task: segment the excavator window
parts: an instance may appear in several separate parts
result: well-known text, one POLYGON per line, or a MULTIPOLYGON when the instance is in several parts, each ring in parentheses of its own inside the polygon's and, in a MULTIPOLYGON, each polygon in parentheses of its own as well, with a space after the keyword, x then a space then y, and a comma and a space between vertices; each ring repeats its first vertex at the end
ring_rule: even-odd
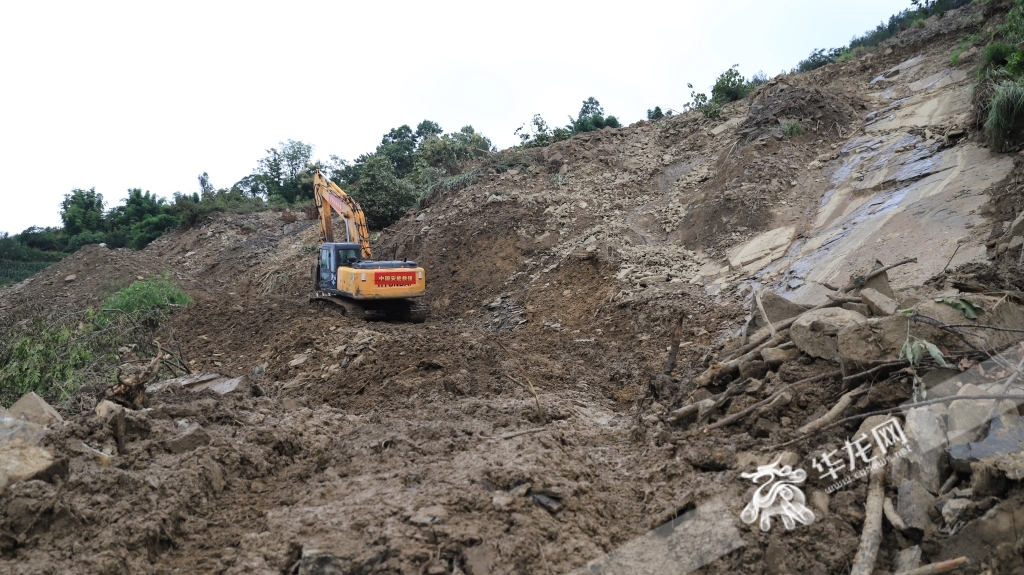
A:
POLYGON ((331 264, 331 254, 329 249, 321 249, 321 255, 320 272, 321 280, 325 282, 330 282, 332 273, 333 272, 331 264))
POLYGON ((353 249, 338 249, 338 266, 346 266, 361 260, 361 255, 359 250, 353 249))

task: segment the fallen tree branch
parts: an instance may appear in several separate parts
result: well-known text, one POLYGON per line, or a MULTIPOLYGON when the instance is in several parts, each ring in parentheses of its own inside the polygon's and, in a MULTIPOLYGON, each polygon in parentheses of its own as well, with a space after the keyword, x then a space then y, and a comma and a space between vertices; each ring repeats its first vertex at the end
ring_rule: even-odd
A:
MULTIPOLYGON (((528 383, 528 389, 535 399, 538 412, 539 414, 541 412, 541 408, 538 395, 529 377, 521 365, 511 353, 505 347, 501 342, 495 339, 494 342, 512 359, 528 383)), ((510 379, 515 380, 509 376, 510 379)))
POLYGON ((809 423, 798 429, 798 433, 805 434, 812 433, 833 421, 843 413, 852 403, 854 396, 868 389, 868 385, 864 384, 854 390, 845 393, 831 409, 824 415, 820 418, 809 423))
POLYGON ((976 400, 1007 400, 1024 402, 1024 394, 978 394, 980 395, 951 396, 901 405, 890 408, 854 415, 841 419, 814 431, 807 435, 786 442, 773 447, 773 449, 781 448, 804 441, 817 434, 834 428, 842 424, 867 418, 876 415, 883 415, 918 407, 961 400, 969 401, 976 400))
POLYGON ((866 276, 852 278, 844 287, 839 290, 840 293, 845 293, 863 287, 867 282, 891 269, 911 263, 917 263, 917 258, 906 258, 888 266, 884 266, 867 274, 866 276))
POLYGON ((884 491, 885 466, 880 465, 872 468, 869 477, 869 485, 865 510, 865 516, 860 545, 854 559, 850 575, 869 575, 873 572, 881 540, 884 491))
POLYGON ((968 564, 970 560, 965 556, 962 557, 934 563, 910 570, 898 573, 895 575, 930 575, 952 571, 968 564))
POLYGON ((837 370, 795 382, 787 386, 780 389, 769 397, 741 411, 726 417, 704 428, 705 433, 711 430, 723 427, 745 417, 759 408, 770 403, 783 393, 799 386, 835 378, 842 375, 842 370, 837 370))
POLYGON ((780 332, 773 338, 768 341, 756 346, 751 350, 743 355, 734 359, 724 362, 717 363, 709 368, 694 380, 698 387, 704 387, 710 384, 723 373, 733 373, 737 371, 741 365, 757 359, 759 357, 761 349, 777 346, 785 341, 789 336, 789 331, 784 332, 780 332))
POLYGON ((886 497, 883 502, 883 513, 891 525, 897 530, 903 532, 907 530, 908 528, 905 522, 899 516, 896 512, 892 502, 890 498, 886 497))
MULTIPOLYGON (((757 338, 753 339, 748 344, 728 353, 723 359, 728 359, 736 356, 745 354, 756 348, 773 337, 769 333, 765 333, 757 338)), ((775 329, 780 332, 789 328, 798 318, 807 313, 818 310, 830 307, 836 307, 841 304, 834 301, 829 301, 813 307, 792 318, 784 320, 775 325, 775 329)))

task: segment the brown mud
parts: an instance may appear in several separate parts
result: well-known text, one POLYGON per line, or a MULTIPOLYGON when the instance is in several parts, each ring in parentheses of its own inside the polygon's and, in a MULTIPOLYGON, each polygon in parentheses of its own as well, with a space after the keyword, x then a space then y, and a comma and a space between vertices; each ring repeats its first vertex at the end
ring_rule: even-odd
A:
MULTIPOLYGON (((10 324, 30 317, 87 308, 137 278, 167 271, 196 301, 173 315, 160 332, 195 370, 247 377, 240 389, 228 395, 172 389, 149 395, 149 410, 127 414, 124 448, 118 452, 113 430, 90 411, 96 397, 60 406, 68 423, 52 427, 46 442, 70 464, 65 476, 12 484, 0 497, 0 571, 7 573, 569 573, 691 510, 720 501, 731 516, 742 545, 710 556, 703 573, 846 573, 859 542, 867 482, 836 492, 815 523, 788 532, 777 524, 768 534, 738 521, 753 485, 739 476, 781 453, 771 447, 796 436, 796 428, 822 415, 844 391, 838 382, 809 387, 761 419, 711 431, 669 424, 662 415, 699 391, 690 381, 715 361, 749 314, 749 274, 724 261, 730 249, 784 224, 807 231, 825 190, 813 163, 861 130, 874 105, 866 95, 878 74, 916 55, 943 62, 962 36, 980 26, 979 8, 968 6, 851 62, 774 80, 748 100, 725 106, 723 121, 691 113, 585 135, 543 149, 506 153, 482 164, 480 182, 440 196, 385 231, 374 247, 378 256, 415 259, 427 269, 429 318, 425 324, 367 321, 309 304, 308 270, 318 238, 313 221, 285 222, 279 213, 217 216, 190 230, 168 234, 140 252, 89 247, 0 294, 0 321, 10 324), (684 315, 675 389, 652 396, 651 375, 661 371, 675 320, 684 315), (787 121, 799 121, 807 131, 791 138, 780 131, 787 121)), ((968 554, 973 574, 996 561, 996 535, 968 529, 953 537, 930 535, 921 543, 927 562, 968 554)), ((804 357, 773 370, 760 390, 737 397, 724 411, 734 414, 789 383, 836 369, 831 363, 804 357)), ((960 274, 991 289, 1022 289, 1018 264, 1003 253, 992 263, 947 272, 939 282, 960 274)), ((993 227, 1006 226, 1020 211, 1019 157, 1014 172, 997 186, 985 215, 993 227)), ((805 469, 818 446, 842 441, 858 428, 851 423, 792 448, 805 469)), ((886 530, 875 572, 891 572, 905 536, 886 530)), ((1024 525, 1024 493, 1017 484, 997 507, 1024 525)), ((908 390, 891 389, 863 397, 858 409, 897 402, 908 390)), ((807 494, 826 486, 811 480, 807 494)))

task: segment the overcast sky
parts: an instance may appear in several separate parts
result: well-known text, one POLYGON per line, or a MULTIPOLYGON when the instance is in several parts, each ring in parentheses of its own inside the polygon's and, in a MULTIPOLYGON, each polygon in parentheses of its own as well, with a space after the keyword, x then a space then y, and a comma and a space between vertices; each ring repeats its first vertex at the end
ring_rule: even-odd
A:
POLYGON ((616 3, 543 1, 493 2, 205 2, 4 2, 0 4, 0 163, 3 175, 0 231, 18 232, 32 225, 59 225, 59 201, 73 188, 96 188, 113 207, 135 186, 169 198, 175 192, 198 192, 197 174, 207 171, 216 187, 227 187, 250 172, 267 149, 288 138, 312 143, 319 159, 334 154, 349 159, 374 149, 389 128, 431 119, 450 132, 470 123, 502 149, 517 143, 514 130, 537 113, 559 126, 591 95, 626 125, 644 118, 648 107, 679 108, 690 99, 687 81, 706 92, 718 74, 735 63, 746 77, 762 69, 770 76, 791 68, 814 48, 839 46, 910 5, 908 0, 861 0, 853 3, 810 0, 629 1, 616 3))

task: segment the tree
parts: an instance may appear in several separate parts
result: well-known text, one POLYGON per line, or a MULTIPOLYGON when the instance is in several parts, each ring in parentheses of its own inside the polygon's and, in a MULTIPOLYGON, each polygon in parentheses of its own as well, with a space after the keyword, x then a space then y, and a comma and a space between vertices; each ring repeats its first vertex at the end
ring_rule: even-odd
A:
POLYGON ((664 114, 659 106, 656 106, 653 110, 649 109, 647 111, 647 120, 655 120, 663 118, 664 114))
POLYGON ((604 111, 599 102, 594 97, 590 97, 584 101, 578 116, 579 118, 590 117, 596 115, 604 116, 604 111))
POLYGON ((96 192, 94 187, 89 190, 74 189, 70 194, 66 194, 61 204, 60 214, 66 234, 70 237, 86 232, 96 232, 103 231, 103 217, 104 203, 102 194, 96 192))
POLYGON ((202 197, 207 197, 215 192, 215 187, 211 184, 209 176, 207 172, 203 172, 198 178, 200 188, 202 197))
POLYGON ((391 130, 383 136, 381 143, 377 148, 376 153, 390 160, 395 177, 404 178, 414 170, 414 160, 413 156, 417 143, 416 135, 407 124, 391 130))
POLYGON ((398 178, 395 173, 390 159, 382 154, 373 154, 363 163, 358 186, 351 192, 360 204, 366 217, 369 227, 376 229, 384 228, 401 218, 409 208, 415 204, 417 197, 415 190, 410 184, 398 178))
POLYGON ((425 138, 432 136, 439 136, 443 133, 443 129, 435 122, 428 120, 424 120, 418 124, 416 129, 415 136, 418 144, 422 142, 425 138))

